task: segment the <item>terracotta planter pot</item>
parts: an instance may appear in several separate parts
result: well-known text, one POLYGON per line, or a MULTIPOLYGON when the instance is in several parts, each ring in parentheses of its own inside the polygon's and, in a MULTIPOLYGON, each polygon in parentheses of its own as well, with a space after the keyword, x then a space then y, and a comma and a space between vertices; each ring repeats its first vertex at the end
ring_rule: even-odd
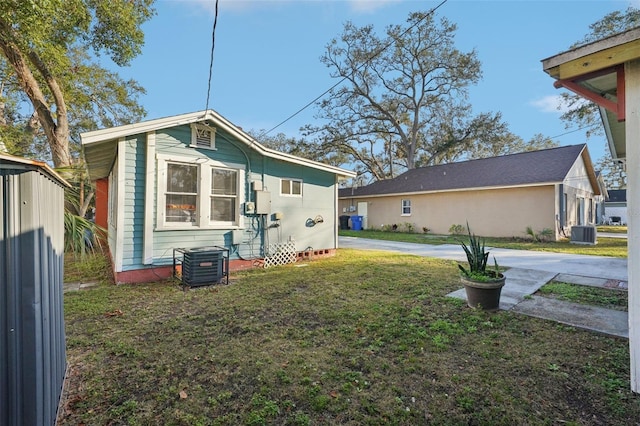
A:
POLYGON ((506 277, 500 273, 500 277, 488 282, 483 282, 475 281, 463 276, 461 278, 464 285, 467 297, 467 303, 469 307, 492 311, 498 310, 499 306, 501 291, 505 283, 506 277))

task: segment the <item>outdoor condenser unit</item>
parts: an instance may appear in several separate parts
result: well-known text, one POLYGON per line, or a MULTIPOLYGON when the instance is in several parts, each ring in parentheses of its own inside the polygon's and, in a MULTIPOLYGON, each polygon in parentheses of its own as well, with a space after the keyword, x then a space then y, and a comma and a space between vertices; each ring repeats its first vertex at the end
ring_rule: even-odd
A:
POLYGON ((221 247, 214 246, 212 247, 206 247, 187 249, 174 249, 174 276, 176 273, 176 267, 181 264, 182 274, 181 279, 184 286, 194 287, 220 283, 225 276, 228 284, 228 249, 221 247), (177 258, 182 254, 182 259, 177 258))
POLYGON ((590 244, 592 245, 597 243, 597 232, 595 226, 572 226, 571 231, 571 238, 570 242, 577 244, 590 244))

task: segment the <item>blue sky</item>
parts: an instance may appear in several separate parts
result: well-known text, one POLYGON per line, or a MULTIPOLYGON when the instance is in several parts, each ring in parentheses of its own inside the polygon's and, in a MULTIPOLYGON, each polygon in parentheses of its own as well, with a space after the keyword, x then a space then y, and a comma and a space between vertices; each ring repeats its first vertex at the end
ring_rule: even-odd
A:
MULTIPOLYGON (((290 117, 337 82, 319 59, 329 41, 341 34, 344 22, 351 21, 359 26, 372 24, 381 35, 387 25, 404 23, 410 12, 431 10, 441 1, 391 0, 220 0, 219 5, 209 107, 244 129, 269 130, 290 117)), ((435 12, 457 24, 456 46, 464 52, 476 48, 482 64, 483 80, 470 89, 470 99, 475 113, 501 111, 512 132, 527 140, 537 133, 554 138, 562 145, 588 143, 592 159, 596 162, 605 152, 606 144, 604 137, 585 139, 584 132, 565 129, 556 108, 559 91, 553 87, 553 79, 543 72, 541 61, 562 52, 589 32, 589 26, 614 10, 624 10, 635 2, 619 0, 534 1, 524 0, 482 1, 449 0, 435 12)), ((117 70, 123 77, 136 79, 148 92, 141 100, 150 119, 203 110, 206 105, 215 0, 157 0, 157 15, 143 27, 146 41, 141 55, 128 67, 117 70)), ((270 133, 298 137, 301 125, 313 123, 316 110, 312 105, 270 133)))

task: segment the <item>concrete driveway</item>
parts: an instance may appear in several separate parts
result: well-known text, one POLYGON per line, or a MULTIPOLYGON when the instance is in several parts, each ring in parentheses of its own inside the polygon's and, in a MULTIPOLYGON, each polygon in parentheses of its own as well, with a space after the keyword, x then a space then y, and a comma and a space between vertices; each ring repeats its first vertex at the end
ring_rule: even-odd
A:
MULTIPOLYGON (((627 268, 627 259, 594 256, 506 249, 489 247, 491 264, 494 255, 500 266, 549 272, 557 274, 567 274, 624 281, 628 281, 627 268)), ((449 244, 441 245, 433 245, 388 241, 350 237, 339 237, 339 247, 344 248, 379 250, 384 250, 430 257, 466 262, 466 258, 462 248, 458 245, 449 244)))

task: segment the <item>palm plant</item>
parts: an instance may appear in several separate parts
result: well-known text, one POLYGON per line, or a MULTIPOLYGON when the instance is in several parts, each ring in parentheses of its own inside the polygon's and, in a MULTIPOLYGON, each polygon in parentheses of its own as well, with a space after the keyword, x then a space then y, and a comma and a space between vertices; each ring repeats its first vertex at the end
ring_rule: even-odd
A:
POLYGON ((80 164, 68 167, 56 169, 72 186, 65 191, 65 211, 64 215, 65 237, 65 251, 73 253, 77 255, 84 255, 95 251, 102 248, 102 237, 104 229, 96 224, 92 221, 86 218, 87 213, 91 205, 94 194, 92 187, 83 165, 80 164))

